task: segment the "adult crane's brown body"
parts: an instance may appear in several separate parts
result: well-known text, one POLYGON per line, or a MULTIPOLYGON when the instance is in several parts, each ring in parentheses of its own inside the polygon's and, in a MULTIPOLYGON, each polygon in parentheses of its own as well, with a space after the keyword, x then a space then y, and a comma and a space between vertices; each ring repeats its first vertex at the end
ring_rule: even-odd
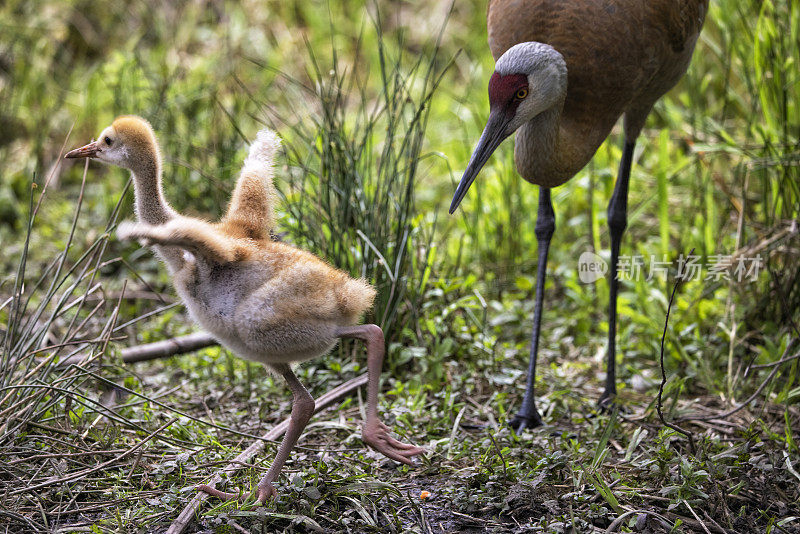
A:
POLYGON ((541 186, 554 187, 567 181, 586 165, 608 135, 620 116, 625 115, 625 131, 630 141, 637 137, 653 104, 681 78, 688 66, 708 2, 700 0, 586 0, 565 2, 561 0, 490 0, 488 10, 488 39, 492 55, 497 60, 513 45, 524 42, 548 43, 564 57, 568 72, 567 92, 560 123, 560 142, 549 164, 520 170, 524 179, 541 186))
POLYGON ((548 246, 556 224, 550 200, 550 189, 569 180, 588 163, 620 117, 624 117, 625 147, 615 190, 608 209, 612 259, 609 319, 608 381, 601 402, 615 395, 616 267, 621 236, 626 225, 628 181, 635 142, 654 103, 680 79, 688 67, 709 4, 706 0, 490 0, 488 8, 488 41, 497 66, 489 85, 491 109, 489 120, 454 197, 450 212, 454 211, 494 149, 511 133, 516 132, 515 163, 522 178, 541 187, 536 232, 539 248, 536 305, 527 392, 521 411, 512 424, 517 428, 542 424, 534 402, 533 387, 548 246))

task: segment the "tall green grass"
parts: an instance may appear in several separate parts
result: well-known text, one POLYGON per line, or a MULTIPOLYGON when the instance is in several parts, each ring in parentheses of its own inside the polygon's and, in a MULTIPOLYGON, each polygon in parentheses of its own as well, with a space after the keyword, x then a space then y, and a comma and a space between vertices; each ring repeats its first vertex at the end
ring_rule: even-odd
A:
POLYGON ((335 47, 336 31, 332 28, 330 62, 322 62, 307 43, 310 85, 293 81, 316 112, 306 120, 294 122, 278 117, 291 130, 286 133, 287 176, 278 179, 288 179, 282 206, 288 216, 285 222, 292 240, 316 252, 336 266, 374 282, 378 290, 374 318, 391 340, 399 330, 395 327, 416 322, 425 289, 425 272, 433 262, 432 229, 419 218, 416 192, 420 166, 425 157, 423 143, 430 116, 431 99, 447 68, 439 56, 444 24, 437 38, 420 55, 409 57, 402 47, 403 32, 384 33, 377 14, 355 45, 354 60, 342 60, 335 47), (377 45, 374 61, 364 54, 362 40, 365 31, 374 32, 377 45))
POLYGON ((24 244, 20 252, 11 295, 0 306, 0 324, 4 325, 0 342, 0 411, 3 421, 0 431, 0 443, 8 445, 25 434, 21 432, 31 421, 42 423, 52 419, 58 411, 65 415, 70 410, 64 406, 72 402, 91 411, 97 411, 98 404, 81 392, 91 380, 81 367, 58 368, 57 363, 71 356, 82 355, 82 363, 89 364, 100 358, 112 339, 118 337, 119 303, 107 302, 103 296, 102 269, 120 260, 106 258, 109 233, 118 214, 116 209, 103 232, 86 248, 76 253, 72 251, 77 223, 82 214, 82 204, 86 175, 85 170, 81 188, 63 249, 45 264, 29 261, 31 238, 37 227, 36 216, 45 199, 47 180, 32 183, 24 244), (31 272, 31 266, 40 267, 40 272, 31 272))

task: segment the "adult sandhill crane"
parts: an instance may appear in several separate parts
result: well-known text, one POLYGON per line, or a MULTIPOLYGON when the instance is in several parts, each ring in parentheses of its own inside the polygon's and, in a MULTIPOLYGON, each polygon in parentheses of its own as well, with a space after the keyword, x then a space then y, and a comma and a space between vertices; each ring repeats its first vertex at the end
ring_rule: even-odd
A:
POLYGON ((566 182, 587 164, 621 115, 624 119, 624 148, 616 185, 607 210, 611 245, 609 324, 606 387, 599 400, 602 407, 616 396, 615 361, 617 266, 621 238, 627 223, 627 194, 635 142, 654 103, 680 79, 688 67, 709 4, 706 0, 489 0, 488 13, 488 41, 496 66, 488 85, 490 116, 456 191, 449 210, 452 215, 491 154, 504 139, 516 131, 515 162, 518 172, 526 181, 539 186, 539 203, 535 233, 538 245, 538 259, 534 319, 526 391, 521 408, 510 424, 518 430, 543 424, 535 404, 534 387, 548 249, 556 225, 549 190, 566 182))
MULTIPOLYGON (((222 344, 242 358, 263 363, 283 377, 294 395, 290 424, 271 466, 256 488, 258 503, 278 495, 273 483, 314 411, 314 400, 294 374, 289 364, 326 354, 342 338, 358 338, 367 344, 368 385, 366 420, 361 430, 364 442, 393 460, 413 465, 411 458, 425 450, 394 439, 377 414, 380 373, 385 350, 382 330, 374 324, 357 325, 358 318, 372 305, 376 290, 363 280, 355 280, 309 253, 269 238, 275 222, 274 210, 275 192, 272 180, 272 163, 280 141, 272 131, 262 130, 251 147, 224 218, 218 224, 180 215, 166 203, 161 186, 161 157, 153 130, 143 118, 123 115, 101 133, 98 140, 66 154, 67 159, 89 157, 132 170, 135 189, 135 205, 138 223, 120 223, 117 235, 123 239, 138 239, 152 246, 167 265, 177 291, 193 318, 222 344)), ((223 499, 238 499, 240 493, 226 493, 204 485, 198 488, 223 499)))

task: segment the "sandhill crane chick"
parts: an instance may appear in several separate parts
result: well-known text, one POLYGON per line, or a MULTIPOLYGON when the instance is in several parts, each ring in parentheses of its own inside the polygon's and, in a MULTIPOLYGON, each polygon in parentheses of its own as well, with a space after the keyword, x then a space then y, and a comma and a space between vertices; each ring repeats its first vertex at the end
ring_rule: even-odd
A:
MULTIPOLYGON (((292 372, 290 364, 320 356, 331 350, 340 338, 357 338, 367 343, 368 386, 366 420, 362 428, 363 440, 371 447, 396 461, 413 466, 412 458, 425 450, 394 439, 377 414, 380 373, 385 351, 382 329, 372 324, 357 325, 359 318, 373 303, 376 291, 366 281, 354 279, 307 252, 269 238, 275 224, 274 205, 276 196, 272 179, 273 160, 279 147, 279 139, 271 130, 262 130, 250 148, 225 216, 216 224, 178 214, 165 200, 161 184, 161 157, 154 132, 146 120, 133 116, 121 116, 102 132, 97 141, 67 153, 66 158, 92 158, 131 170, 134 182, 137 223, 121 223, 117 231, 120 239, 137 239, 155 249, 173 277, 175 288, 194 319, 226 347, 242 358, 263 363, 284 377, 294 396, 290 424, 272 465, 255 490, 259 503, 278 495, 273 484, 289 454, 314 411, 314 400, 292 372)), ((198 488, 223 499, 236 499, 240 493, 225 493, 204 485, 198 488)))

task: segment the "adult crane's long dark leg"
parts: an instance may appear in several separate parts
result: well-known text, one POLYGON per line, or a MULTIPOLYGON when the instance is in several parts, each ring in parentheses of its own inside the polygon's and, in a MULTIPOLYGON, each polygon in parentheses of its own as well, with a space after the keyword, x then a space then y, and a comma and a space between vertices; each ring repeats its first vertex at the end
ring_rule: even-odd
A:
POLYGON ((599 400, 599 406, 608 407, 616 395, 616 329, 617 307, 618 277, 618 261, 622 236, 627 225, 627 203, 630 174, 635 141, 626 141, 615 187, 608 209, 607 215, 611 240, 611 267, 609 271, 609 283, 610 287, 609 302, 609 335, 607 357, 607 369, 605 389, 599 400))
POLYGON ((550 188, 540 187, 539 202, 535 234, 537 238, 538 250, 538 260, 533 331, 531 340, 530 359, 525 394, 519 411, 510 424, 518 433, 526 428, 532 428, 543 425, 535 403, 535 396, 534 391, 537 355, 539 343, 541 319, 548 253, 551 239, 555 229, 555 218, 550 195, 550 188))

